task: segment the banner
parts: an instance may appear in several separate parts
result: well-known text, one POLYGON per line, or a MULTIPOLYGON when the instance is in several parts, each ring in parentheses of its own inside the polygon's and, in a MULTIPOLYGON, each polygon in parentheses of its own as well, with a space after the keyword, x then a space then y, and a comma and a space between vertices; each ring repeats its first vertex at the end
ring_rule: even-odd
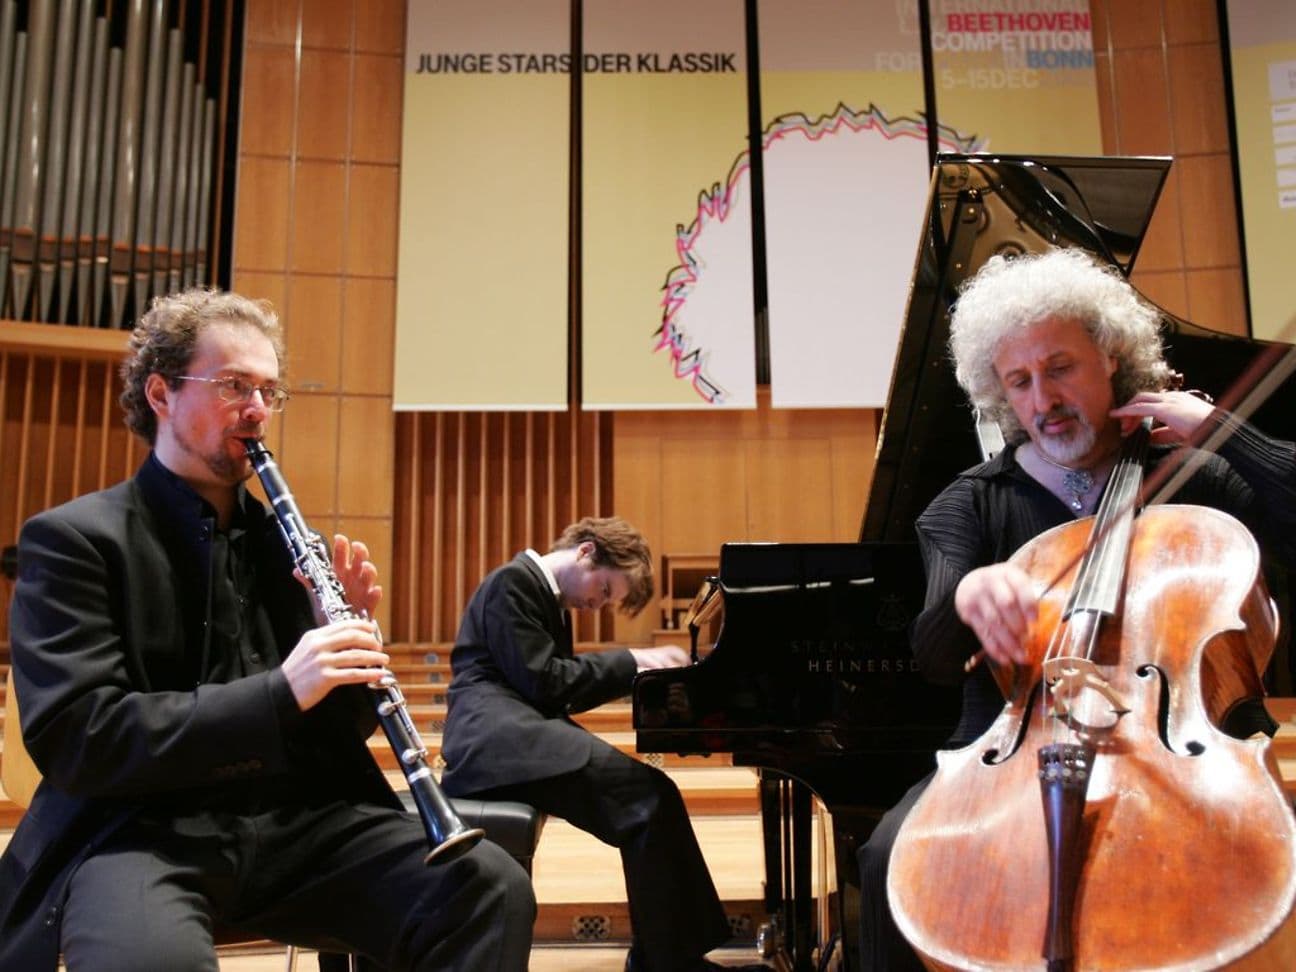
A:
POLYGON ((570 4, 565 0, 411 0, 408 6, 402 157, 394 405, 397 410, 565 409, 568 403, 570 4))
POLYGON ((1040 155, 1049 154, 1101 155, 1102 141, 1092 40, 1092 20, 1087 0, 985 0, 971 5, 964 0, 930 0, 933 64, 939 122, 978 137, 985 151, 1008 154, 1040 155))
POLYGON ((585 0, 583 32, 585 67, 582 92, 582 404, 587 409, 755 407, 755 357, 750 194, 747 190, 747 75, 743 0, 659 0, 650 4, 585 0))
POLYGON ((1245 255, 1253 337, 1296 342, 1290 326, 1296 322, 1296 293, 1292 286, 1292 240, 1296 238, 1296 7, 1288 0, 1228 0, 1227 9, 1231 57, 1236 146, 1241 189, 1245 255))
MULTIPOLYGON (((762 0, 759 4, 761 105, 766 120, 762 139, 772 403, 779 407, 883 406, 887 400, 894 356, 921 232, 930 173, 921 63, 921 43, 916 4, 866 2, 862 0, 762 0)), ((943 146, 948 150, 971 151, 975 146, 946 131, 943 146)))

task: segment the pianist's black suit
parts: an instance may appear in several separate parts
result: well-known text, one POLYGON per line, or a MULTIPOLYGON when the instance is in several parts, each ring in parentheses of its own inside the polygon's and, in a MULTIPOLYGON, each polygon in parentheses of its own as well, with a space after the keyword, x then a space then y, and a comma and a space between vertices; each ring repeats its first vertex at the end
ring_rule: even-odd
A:
POLYGON ((666 774, 620 752, 572 721, 569 716, 629 693, 637 666, 626 649, 574 654, 569 620, 538 564, 526 553, 488 575, 468 603, 451 657, 453 673, 443 745, 443 788, 451 795, 520 800, 566 820, 621 851, 635 940, 650 969, 684 969, 730 937, 729 928, 676 786, 666 774))

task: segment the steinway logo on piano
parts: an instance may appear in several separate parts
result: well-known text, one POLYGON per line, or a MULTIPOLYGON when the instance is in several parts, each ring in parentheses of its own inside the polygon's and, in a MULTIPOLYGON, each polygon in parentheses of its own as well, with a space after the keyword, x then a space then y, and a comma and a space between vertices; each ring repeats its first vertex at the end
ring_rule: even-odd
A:
POLYGON ((790 640, 789 647, 791 655, 804 659, 807 673, 827 674, 916 674, 919 670, 916 660, 907 655, 880 656, 869 652, 864 645, 854 641, 825 639, 790 640))

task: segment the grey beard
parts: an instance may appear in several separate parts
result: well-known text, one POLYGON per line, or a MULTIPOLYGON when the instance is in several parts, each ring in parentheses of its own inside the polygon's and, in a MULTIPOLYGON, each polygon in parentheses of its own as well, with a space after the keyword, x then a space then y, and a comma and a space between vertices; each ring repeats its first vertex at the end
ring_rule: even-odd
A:
POLYGON ((1047 435, 1039 428, 1041 421, 1037 420, 1037 430, 1039 436, 1036 445, 1045 452, 1050 459, 1062 464, 1074 463, 1089 453, 1096 443, 1096 431, 1083 415, 1067 415, 1076 419, 1079 426, 1074 434, 1066 438, 1047 435))

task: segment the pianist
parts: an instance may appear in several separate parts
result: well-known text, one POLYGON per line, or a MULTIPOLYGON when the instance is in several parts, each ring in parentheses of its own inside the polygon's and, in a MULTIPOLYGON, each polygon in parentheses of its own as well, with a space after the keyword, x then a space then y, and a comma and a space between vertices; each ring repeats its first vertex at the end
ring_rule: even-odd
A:
POLYGON ((628 694, 637 671, 687 665, 688 653, 675 646, 574 653, 569 609, 597 611, 610 605, 634 616, 651 600, 653 588, 650 552, 644 537, 623 519, 588 517, 568 526, 547 554, 527 550, 489 574, 467 604, 451 658, 453 672, 443 744, 446 768, 441 782, 449 795, 523 801, 565 820, 621 851, 634 941, 626 968, 685 972, 713 967, 702 957, 732 935, 676 785, 665 773, 621 752, 572 721, 570 716, 628 694))
MULTIPOLYGON (((1168 371, 1162 355, 1158 315, 1121 276, 1077 250, 1052 250, 1015 259, 993 258, 966 285, 953 311, 950 344, 958 381, 975 408, 998 419, 1009 445, 991 460, 959 475, 918 518, 917 529, 927 575, 926 607, 914 623, 912 644, 925 677, 942 684, 964 683, 962 716, 948 747, 961 747, 982 736, 1004 704, 986 664, 965 675, 965 664, 978 650, 1002 666, 1023 660, 1021 639, 1036 610, 1030 581, 1006 559, 1025 542, 1049 528, 1094 512, 1123 439, 1144 416, 1154 419, 1152 464, 1199 431, 1227 424, 1237 430, 1179 492, 1174 501, 1215 507, 1236 516, 1254 532, 1266 554, 1290 566, 1296 559, 1296 453, 1291 443, 1277 441, 1189 393, 1162 391, 1168 371)), ((893 923, 886 900, 886 867, 899 825, 927 785, 922 780, 885 816, 859 854, 862 887, 861 954, 865 969, 922 969, 893 923)), ((1276 728, 1258 700, 1235 710, 1224 729, 1240 737, 1276 728)))

